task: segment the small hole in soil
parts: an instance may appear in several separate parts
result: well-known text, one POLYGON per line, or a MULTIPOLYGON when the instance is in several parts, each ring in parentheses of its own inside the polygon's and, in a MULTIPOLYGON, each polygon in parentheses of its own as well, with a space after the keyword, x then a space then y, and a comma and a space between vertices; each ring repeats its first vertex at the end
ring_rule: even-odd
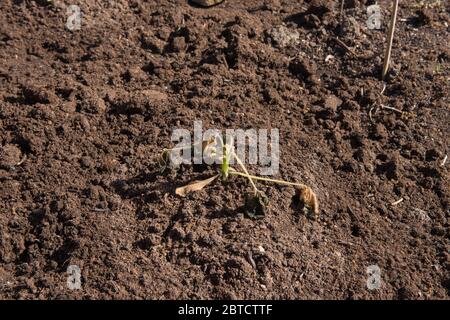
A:
POLYGON ((359 226, 357 225, 353 225, 351 228, 351 232, 352 236, 356 237, 360 237, 361 235, 361 230, 359 226))

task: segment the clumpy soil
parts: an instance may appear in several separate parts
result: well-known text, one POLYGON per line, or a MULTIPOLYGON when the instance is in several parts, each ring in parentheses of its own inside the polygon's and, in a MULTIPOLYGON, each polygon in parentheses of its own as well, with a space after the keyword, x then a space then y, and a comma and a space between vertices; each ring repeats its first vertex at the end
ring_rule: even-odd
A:
POLYGON ((448 208, 449 190, 449 123, 449 9, 447 1, 401 1, 390 72, 385 82, 379 81, 391 1, 379 1, 383 18, 381 31, 366 28, 367 8, 371 1, 347 1, 341 19, 338 1, 287 1, 227 0, 212 8, 203 8, 182 0, 86 1, 4 0, 0 2, 0 298, 5 299, 144 299, 449 299, 450 277, 448 208), (294 200, 294 189, 259 183, 270 199, 270 210, 262 220, 245 217, 242 207, 245 193, 252 190, 246 181, 234 177, 225 185, 218 182, 183 199, 174 193, 174 188, 212 173, 212 169, 186 166, 162 176, 156 160, 161 149, 171 146, 171 132, 177 128, 193 129, 193 121, 202 119, 204 128, 280 129, 280 171, 276 178, 304 182, 313 188, 320 202, 320 216, 311 218, 294 200), (67 5, 78 4, 83 12, 81 30, 67 30, 67 5), (68 265, 80 266, 82 286, 78 291, 67 288, 68 265), (380 268, 381 287, 369 291, 367 268, 374 264, 380 268))

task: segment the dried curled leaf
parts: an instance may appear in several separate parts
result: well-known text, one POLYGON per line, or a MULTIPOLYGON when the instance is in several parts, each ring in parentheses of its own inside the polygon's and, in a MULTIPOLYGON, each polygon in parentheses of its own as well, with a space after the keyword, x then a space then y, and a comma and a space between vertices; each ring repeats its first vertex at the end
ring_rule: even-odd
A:
POLYGON ((261 192, 255 193, 247 193, 245 196, 245 202, 244 206, 246 215, 251 218, 262 218, 268 213, 269 207, 269 200, 265 194, 261 192))
POLYGON ((318 215, 319 213, 319 205, 316 194, 314 193, 310 187, 305 186, 301 188, 296 188, 296 196, 298 196, 298 200, 300 200, 300 202, 304 204, 304 206, 311 210, 314 215, 318 215))
POLYGON ((193 182, 185 186, 177 188, 175 192, 178 195, 184 197, 189 193, 191 192, 198 191, 202 189, 206 186, 214 181, 219 175, 214 176, 204 180, 196 181, 193 182))
POLYGON ((209 149, 214 147, 216 143, 216 137, 214 136, 212 136, 207 140, 202 141, 202 151, 205 152, 209 149))
POLYGON ((163 173, 169 168, 170 164, 170 154, 169 150, 165 149, 164 149, 160 155, 158 161, 160 168, 160 172, 163 173))
POLYGON ((208 140, 202 141, 202 150, 204 157, 214 158, 216 156, 217 152, 217 147, 216 138, 215 136, 211 136, 208 140))

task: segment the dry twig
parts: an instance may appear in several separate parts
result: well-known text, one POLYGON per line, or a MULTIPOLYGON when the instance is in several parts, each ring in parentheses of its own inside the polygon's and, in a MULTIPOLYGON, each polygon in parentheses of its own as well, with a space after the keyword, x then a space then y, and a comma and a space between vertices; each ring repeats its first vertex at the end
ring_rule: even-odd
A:
POLYGON ((353 49, 346 45, 343 41, 338 38, 335 39, 338 44, 346 51, 352 54, 353 56, 358 57, 358 56, 354 51, 353 49))
POLYGON ((387 47, 385 53, 383 68, 382 73, 382 79, 383 81, 388 71, 390 63, 391 53, 394 35, 395 26, 397 17, 398 7, 399 0, 394 0, 393 5, 393 10, 390 25, 388 32, 388 38, 387 47))

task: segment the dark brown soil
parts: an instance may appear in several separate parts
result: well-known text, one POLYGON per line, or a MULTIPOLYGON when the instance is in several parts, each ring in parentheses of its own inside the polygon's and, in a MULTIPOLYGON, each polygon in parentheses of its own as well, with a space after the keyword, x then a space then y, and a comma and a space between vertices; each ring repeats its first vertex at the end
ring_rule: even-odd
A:
POLYGON ((182 0, 86 1, 2 0, 0 10, 0 298, 153 299, 243 298, 254 299, 449 299, 450 271, 448 210, 449 188, 448 162, 442 163, 449 151, 449 9, 445 1, 401 1, 393 54, 393 65, 383 92, 383 82, 379 80, 391 1, 379 1, 384 17, 382 30, 366 29, 368 1, 347 1, 343 24, 339 24, 339 1, 284 1, 228 0, 207 10, 182 0), (156 159, 162 148, 171 146, 170 138, 173 128, 193 128, 193 120, 202 120, 205 128, 280 128, 280 178, 304 182, 316 190, 321 206, 319 219, 309 217, 293 203, 294 189, 270 185, 261 185, 271 201, 271 210, 264 219, 255 220, 245 217, 242 208, 244 194, 251 189, 244 180, 234 179, 225 185, 219 183, 183 199, 174 194, 174 188, 203 175, 199 169, 187 167, 167 175, 160 175, 156 159), (79 4, 84 15, 81 30, 71 32, 65 27, 68 4, 79 4), (66 267, 76 264, 82 269, 82 290, 68 290, 66 267), (368 290, 366 269, 372 264, 381 267, 381 289, 368 290), (351 50, 346 50, 337 37, 351 50))

